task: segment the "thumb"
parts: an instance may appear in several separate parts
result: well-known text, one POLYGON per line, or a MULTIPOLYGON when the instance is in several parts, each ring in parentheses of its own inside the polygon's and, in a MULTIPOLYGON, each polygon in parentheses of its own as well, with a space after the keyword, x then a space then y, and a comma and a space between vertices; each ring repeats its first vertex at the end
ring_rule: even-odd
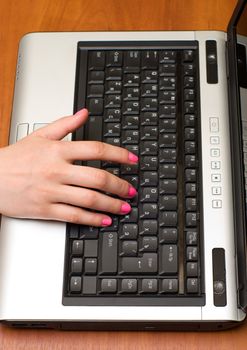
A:
POLYGON ((86 122, 88 116, 88 112, 85 108, 80 110, 76 113, 74 115, 61 118, 42 128, 41 128, 35 132, 33 134, 53 140, 59 140, 63 139, 66 135, 74 131, 86 122))

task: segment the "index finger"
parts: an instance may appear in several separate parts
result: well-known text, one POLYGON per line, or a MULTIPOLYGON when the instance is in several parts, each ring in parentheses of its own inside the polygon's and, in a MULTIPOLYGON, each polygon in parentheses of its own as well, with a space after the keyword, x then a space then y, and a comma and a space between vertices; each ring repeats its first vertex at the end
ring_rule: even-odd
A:
POLYGON ((63 142, 63 147, 64 157, 68 160, 72 161, 77 160, 103 160, 121 163, 134 164, 138 162, 138 158, 136 155, 124 148, 97 141, 73 141, 71 142, 63 142))

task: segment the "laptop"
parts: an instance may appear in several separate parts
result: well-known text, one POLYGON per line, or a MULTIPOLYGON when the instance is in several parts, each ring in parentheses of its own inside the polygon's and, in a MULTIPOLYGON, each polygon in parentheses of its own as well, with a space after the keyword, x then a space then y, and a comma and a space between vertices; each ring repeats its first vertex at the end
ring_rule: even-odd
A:
POLYGON ((85 165, 102 168, 129 181, 138 190, 138 195, 131 200, 132 212, 124 216, 112 216, 112 226, 99 228, 59 222, 19 219, 2 216, 0 238, 0 320, 11 327, 92 330, 221 330, 244 323, 247 306, 246 229, 247 137, 247 10, 246 1, 240 0, 231 18, 227 33, 216 31, 158 32, 94 32, 32 33, 23 37, 19 48, 10 136, 10 145, 63 115, 69 115, 86 106, 90 113, 87 123, 72 135, 68 135, 68 140, 97 140, 125 147, 140 157, 139 165, 128 166, 103 162, 90 162, 85 165))

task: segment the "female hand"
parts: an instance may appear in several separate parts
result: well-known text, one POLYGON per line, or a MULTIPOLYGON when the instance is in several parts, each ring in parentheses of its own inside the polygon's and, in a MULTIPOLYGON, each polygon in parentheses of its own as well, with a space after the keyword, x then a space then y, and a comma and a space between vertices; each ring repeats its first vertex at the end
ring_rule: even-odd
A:
POLYGON ((0 211, 3 215, 22 218, 49 219, 96 226, 107 226, 111 224, 111 217, 103 213, 126 214, 132 209, 126 201, 111 197, 96 190, 113 194, 123 198, 130 198, 136 194, 136 190, 126 181, 103 170, 85 166, 73 165, 74 160, 99 160, 129 164, 134 164, 139 160, 136 156, 125 149, 96 141, 59 141, 86 122, 88 115, 87 109, 83 109, 72 116, 62 118, 45 127, 38 130, 13 145, 0 149, 0 159, 1 163, 0 176, 0 211), (96 214, 88 209, 97 210, 96 214))

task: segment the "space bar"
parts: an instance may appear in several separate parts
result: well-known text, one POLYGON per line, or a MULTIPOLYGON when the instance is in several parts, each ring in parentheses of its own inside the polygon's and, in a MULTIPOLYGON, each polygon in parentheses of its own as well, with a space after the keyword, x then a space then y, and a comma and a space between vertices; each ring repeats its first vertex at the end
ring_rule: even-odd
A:
MULTIPOLYGON (((85 140, 92 141, 102 141, 103 120, 103 117, 101 116, 90 116, 85 126, 85 140)), ((101 162, 98 160, 91 160, 84 163, 86 163, 85 165, 92 167, 99 168, 101 167, 101 162)))

